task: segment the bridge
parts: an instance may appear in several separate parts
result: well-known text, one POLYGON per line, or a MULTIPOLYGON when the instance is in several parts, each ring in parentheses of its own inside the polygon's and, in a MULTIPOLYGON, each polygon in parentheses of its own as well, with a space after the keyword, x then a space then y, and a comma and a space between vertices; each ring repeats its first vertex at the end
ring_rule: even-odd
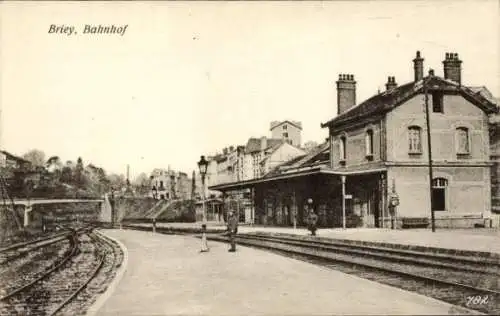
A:
POLYGON ((33 205, 57 204, 76 203, 101 203, 101 209, 107 206, 104 203, 107 199, 106 195, 104 199, 12 199, 14 205, 19 205, 24 206, 23 226, 26 227, 30 225, 30 214, 33 210, 33 205))

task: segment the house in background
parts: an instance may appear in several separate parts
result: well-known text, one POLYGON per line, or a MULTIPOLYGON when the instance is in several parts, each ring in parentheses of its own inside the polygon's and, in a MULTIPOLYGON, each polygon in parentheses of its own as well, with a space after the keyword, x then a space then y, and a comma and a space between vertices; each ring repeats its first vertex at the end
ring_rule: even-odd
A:
POLYGON ((260 170, 259 174, 264 175, 268 173, 277 166, 282 164, 295 158, 298 156, 305 155, 306 151, 293 145, 288 142, 283 141, 283 142, 267 149, 264 152, 264 158, 260 162, 260 170))
POLYGON ((152 173, 150 177, 151 181, 151 196, 157 199, 191 199, 191 193, 192 179, 188 177, 187 173, 174 171, 169 169, 165 170, 166 169, 155 169, 152 173))
POLYGON ((4 150, 0 150, 0 167, 12 170, 26 169, 30 169, 31 163, 27 160, 25 159, 12 154, 4 150))
POLYGON ((281 139, 297 147, 301 147, 301 141, 302 123, 298 121, 283 120, 285 121, 272 121, 270 124, 271 138, 276 139, 281 139))

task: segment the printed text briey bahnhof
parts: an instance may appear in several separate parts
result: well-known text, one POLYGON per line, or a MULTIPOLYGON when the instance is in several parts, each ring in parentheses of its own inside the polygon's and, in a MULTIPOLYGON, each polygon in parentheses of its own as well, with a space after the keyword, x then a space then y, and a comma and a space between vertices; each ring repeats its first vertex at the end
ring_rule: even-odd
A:
POLYGON ((90 24, 86 24, 77 29, 77 27, 71 25, 59 24, 50 24, 48 32, 50 34, 60 34, 69 36, 73 35, 82 34, 90 35, 95 34, 116 35, 123 36, 128 28, 128 24, 124 25, 113 25, 115 24, 108 25, 104 25, 100 24, 96 25, 90 24))

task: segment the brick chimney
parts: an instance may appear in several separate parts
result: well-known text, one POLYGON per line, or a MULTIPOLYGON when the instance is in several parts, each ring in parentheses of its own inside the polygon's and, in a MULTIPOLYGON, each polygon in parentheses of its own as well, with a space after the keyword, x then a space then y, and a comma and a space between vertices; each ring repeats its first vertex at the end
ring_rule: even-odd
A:
POLYGON ((414 80, 415 82, 419 81, 423 79, 423 73, 424 75, 423 68, 423 63, 424 59, 422 58, 421 57, 420 51, 417 51, 416 53, 416 57, 417 58, 413 59, 414 69, 414 80))
POLYGON ((444 68, 444 78, 447 79, 451 80, 459 84, 461 84, 461 65, 462 61, 459 58, 457 53, 446 53, 445 58, 443 62, 444 68))
POLYGON ((266 136, 262 136, 264 137, 261 137, 261 150, 265 150, 267 147, 267 140, 266 136))
POLYGON ((337 103, 338 109, 337 113, 341 114, 348 110, 356 104, 356 83, 354 80, 354 75, 350 74, 339 74, 339 78, 337 82, 336 81, 337 87, 337 103))
POLYGON ((393 76, 389 76, 388 79, 387 83, 385 84, 386 88, 387 91, 391 90, 397 87, 397 83, 395 81, 395 77, 393 76))

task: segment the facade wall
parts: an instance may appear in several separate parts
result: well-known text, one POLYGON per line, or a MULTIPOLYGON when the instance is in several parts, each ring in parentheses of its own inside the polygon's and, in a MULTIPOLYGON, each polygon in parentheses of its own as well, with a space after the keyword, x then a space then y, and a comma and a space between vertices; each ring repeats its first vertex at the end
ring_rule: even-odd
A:
POLYGON ((346 141, 345 156, 345 167, 368 165, 382 161, 382 140, 381 122, 377 122, 368 124, 361 127, 332 134, 330 138, 331 145, 330 152, 331 168, 336 169, 341 168, 341 152, 340 148, 341 144, 341 137, 345 137, 346 141), (366 140, 366 135, 368 131, 372 131, 373 135, 373 145, 372 156, 371 158, 367 157, 366 140))
MULTIPOLYGON (((468 217, 477 218, 489 218, 491 214, 490 187, 490 167, 433 167, 433 178, 445 178, 448 182, 445 192, 445 201, 446 209, 443 211, 435 211, 435 215, 436 219, 468 217)), ((389 185, 394 181, 397 194, 399 195, 398 217, 430 217, 430 200, 428 167, 389 167, 387 175, 389 185)))
POLYGON ((283 163, 305 153, 305 151, 287 143, 283 143, 280 147, 270 154, 262 165, 261 168, 261 174, 264 175, 274 168, 278 165, 283 163))
POLYGON ((238 160, 240 179, 239 181, 241 181, 253 179, 253 164, 252 166, 253 159, 251 154, 246 153, 242 153, 238 156, 238 160))
POLYGON ((301 146, 301 134, 302 130, 286 121, 282 122, 282 123, 271 128, 271 138, 278 139, 283 139, 291 142, 292 145, 297 146, 301 146))
POLYGON ((210 186, 218 184, 217 173, 217 162, 214 160, 209 160, 209 163, 207 167, 206 182, 207 186, 210 186))
MULTIPOLYGON (((433 113, 430 105, 430 118, 432 146, 432 155, 433 161, 443 161, 482 162, 489 161, 489 150, 488 119, 486 114, 480 109, 459 95, 443 95, 444 113, 433 113), (469 131, 469 137, 470 155, 461 157, 457 156, 457 142, 456 127, 466 127, 469 131)), ((426 162, 428 155, 424 100, 424 95, 420 94, 414 97, 387 114, 386 118, 387 140, 387 160, 399 162, 426 162), (421 153, 409 155, 409 140, 408 129, 411 125, 421 127, 421 153)), ((433 102, 429 95, 429 103, 433 102)))

